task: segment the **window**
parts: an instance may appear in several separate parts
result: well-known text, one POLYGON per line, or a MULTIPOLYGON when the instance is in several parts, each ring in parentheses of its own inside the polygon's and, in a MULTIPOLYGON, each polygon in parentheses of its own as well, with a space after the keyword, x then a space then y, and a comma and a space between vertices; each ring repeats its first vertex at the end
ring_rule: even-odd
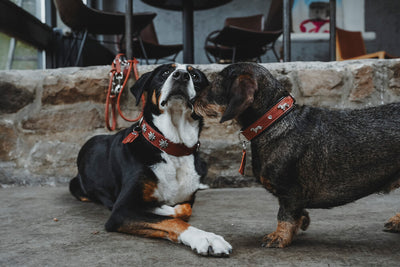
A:
MULTIPOLYGON (((294 40, 317 40, 315 39, 325 40, 329 39, 329 0, 294 0, 292 11, 293 34, 290 36, 294 40)), ((336 0, 336 26, 343 29, 353 31, 362 31, 364 38, 370 40, 375 39, 375 32, 370 32, 366 33, 365 30, 364 5, 365 5, 364 0, 352 0, 350 1, 336 0)))
MULTIPOLYGON (((45 53, 39 50, 32 46, 17 40, 3 33, 0 33, 0 69, 34 69, 43 68, 44 66, 43 62, 44 62, 45 53)), ((45 0, 9 0, 35 16, 43 22, 45 21, 44 16, 44 6, 45 0)))

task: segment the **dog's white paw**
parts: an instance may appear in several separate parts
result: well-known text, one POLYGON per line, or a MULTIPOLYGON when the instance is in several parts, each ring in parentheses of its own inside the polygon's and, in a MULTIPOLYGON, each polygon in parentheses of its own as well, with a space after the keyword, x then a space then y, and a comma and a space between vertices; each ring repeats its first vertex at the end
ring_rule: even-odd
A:
POLYGON ((206 184, 204 184, 200 183, 198 189, 201 190, 209 189, 210 187, 206 184))
POLYGON ((225 241, 223 237, 210 232, 206 232, 191 226, 190 227, 181 234, 180 233, 179 240, 185 245, 189 246, 199 254, 207 256, 221 256, 219 257, 228 256, 232 253, 232 247, 229 243, 225 241))

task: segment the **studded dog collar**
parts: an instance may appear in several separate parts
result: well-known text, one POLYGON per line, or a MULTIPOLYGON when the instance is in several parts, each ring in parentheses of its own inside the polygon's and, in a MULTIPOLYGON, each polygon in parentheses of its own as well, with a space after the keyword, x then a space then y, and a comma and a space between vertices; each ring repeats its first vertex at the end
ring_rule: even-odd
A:
POLYGON ((172 155, 177 157, 190 155, 194 153, 200 146, 200 142, 196 142, 198 143, 192 147, 185 146, 187 145, 174 143, 155 130, 143 119, 134 129, 122 142, 123 144, 132 143, 135 139, 141 135, 150 143, 154 146, 168 154, 172 155))
POLYGON ((250 141, 264 131, 277 120, 282 116, 291 110, 295 101, 290 95, 283 98, 274 106, 266 113, 255 122, 245 129, 240 132, 250 141))
MULTIPOLYGON (((294 98, 290 95, 283 98, 274 106, 267 112, 255 122, 245 129, 240 132, 246 137, 246 139, 250 141, 264 131, 276 121, 284 115, 291 111, 295 102, 294 98)), ((242 157, 241 164, 239 169, 239 173, 244 175, 244 171, 246 162, 246 143, 244 140, 243 144, 242 157)))

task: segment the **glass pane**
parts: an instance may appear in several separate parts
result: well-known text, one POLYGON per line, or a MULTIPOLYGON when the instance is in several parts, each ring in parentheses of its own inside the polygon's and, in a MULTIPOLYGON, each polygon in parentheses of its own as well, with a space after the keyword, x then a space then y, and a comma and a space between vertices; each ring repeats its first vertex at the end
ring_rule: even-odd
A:
POLYGON ((10 43, 10 40, 11 38, 4 34, 0 32, 0 69, 2 70, 6 69, 7 60, 10 43))
POLYGON ((22 7, 23 9, 39 18, 39 17, 36 13, 36 8, 37 0, 11 0, 11 2, 15 3, 17 5, 22 7))
MULTIPOLYGON (((35 69, 39 68, 38 61, 38 55, 39 51, 34 47, 22 42, 17 40, 13 41, 11 37, 3 33, 0 33, 0 69, 4 70, 9 68, 12 69, 35 69), (13 50, 13 44, 15 45, 13 50)), ((39 6, 40 0, 10 0, 38 18, 40 18, 40 14, 36 11, 40 11, 39 6)))

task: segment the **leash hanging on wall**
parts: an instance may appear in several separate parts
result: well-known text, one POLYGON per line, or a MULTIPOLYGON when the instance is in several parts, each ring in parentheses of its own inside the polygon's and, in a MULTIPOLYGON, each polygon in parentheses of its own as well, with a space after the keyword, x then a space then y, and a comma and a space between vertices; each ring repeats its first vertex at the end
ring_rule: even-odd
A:
POLYGON ((142 102, 142 109, 140 114, 134 119, 128 119, 122 112, 120 106, 120 99, 123 91, 126 86, 128 80, 133 69, 135 80, 138 80, 139 78, 137 67, 138 62, 136 58, 132 60, 127 60, 124 54, 117 54, 111 65, 110 78, 107 94, 106 100, 105 115, 105 120, 107 129, 111 131, 115 130, 117 125, 117 116, 116 109, 119 115, 125 120, 131 122, 135 122, 141 119, 143 115, 143 111, 145 103, 145 98, 143 94, 141 98, 142 102), (111 108, 111 124, 110 121, 110 106, 111 108))

